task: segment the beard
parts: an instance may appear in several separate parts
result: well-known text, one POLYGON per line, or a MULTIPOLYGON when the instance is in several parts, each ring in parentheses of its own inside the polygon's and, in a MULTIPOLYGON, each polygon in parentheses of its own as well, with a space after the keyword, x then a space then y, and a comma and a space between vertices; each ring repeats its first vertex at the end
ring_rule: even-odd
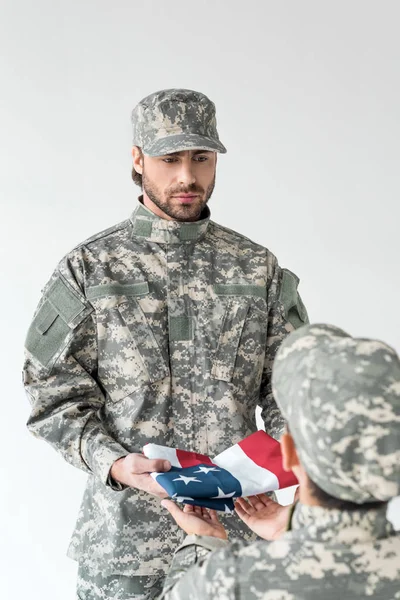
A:
POLYGON ((142 178, 142 182, 143 190, 154 204, 167 215, 174 220, 183 222, 198 221, 212 194, 215 186, 215 174, 212 181, 206 190, 194 183, 183 188, 177 186, 169 188, 163 193, 155 184, 148 179, 143 169, 142 178), (198 195, 195 200, 187 204, 179 203, 174 196, 180 193, 185 194, 193 193, 198 195))

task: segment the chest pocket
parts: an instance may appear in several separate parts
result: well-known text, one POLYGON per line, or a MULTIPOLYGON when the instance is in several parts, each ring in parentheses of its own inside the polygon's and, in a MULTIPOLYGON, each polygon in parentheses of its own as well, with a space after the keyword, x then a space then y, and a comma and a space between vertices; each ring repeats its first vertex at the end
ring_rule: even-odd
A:
POLYGON ((99 357, 98 376, 101 383, 113 401, 121 400, 144 385, 154 383, 169 375, 168 363, 161 350, 146 316, 139 303, 139 299, 146 297, 149 293, 149 287, 147 282, 128 285, 115 284, 95 286, 88 290, 88 297, 96 307, 98 334, 98 353, 99 357))
POLYGON ((260 385, 263 367, 267 336, 268 320, 267 306, 265 301, 266 291, 262 286, 249 285, 214 285, 213 288, 219 299, 225 306, 217 347, 212 363, 211 374, 212 378, 227 382, 235 382, 250 392, 260 385))

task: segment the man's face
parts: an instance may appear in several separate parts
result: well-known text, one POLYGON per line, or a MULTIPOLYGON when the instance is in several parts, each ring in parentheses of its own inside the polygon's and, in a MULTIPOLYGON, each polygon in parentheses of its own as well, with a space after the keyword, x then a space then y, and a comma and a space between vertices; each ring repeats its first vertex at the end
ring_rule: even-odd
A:
POLYGON ((134 153, 134 165, 136 170, 141 169, 143 188, 144 204, 160 216, 171 220, 184 221, 194 221, 198 220, 214 189, 216 168, 216 153, 202 150, 189 150, 158 157, 151 157, 144 155, 141 160, 141 166, 137 166, 134 153))

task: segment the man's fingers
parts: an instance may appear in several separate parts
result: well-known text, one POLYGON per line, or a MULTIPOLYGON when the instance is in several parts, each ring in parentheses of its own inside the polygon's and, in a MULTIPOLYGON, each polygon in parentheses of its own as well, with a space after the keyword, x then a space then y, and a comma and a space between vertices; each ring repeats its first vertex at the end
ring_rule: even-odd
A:
POLYGON ((202 517, 206 519, 207 520, 211 520, 210 517, 209 509, 205 508, 207 507, 202 507, 202 517))
POLYGON ((150 494, 157 496, 161 498, 167 498, 168 495, 164 488, 153 479, 147 472, 143 474, 131 474, 127 482, 130 486, 144 491, 150 494))
POLYGON ((171 468, 171 464, 169 461, 160 459, 152 459, 154 460, 147 459, 151 464, 147 466, 150 466, 150 472, 165 472, 170 470, 171 468))
POLYGON ((170 470, 171 466, 170 462, 162 459, 149 459, 144 456, 137 454, 133 454, 129 456, 130 460, 130 468, 132 473, 139 474, 154 472, 164 472, 170 470))
POLYGON ((249 518, 249 514, 245 511, 239 503, 240 502, 236 501, 235 506, 235 510, 240 518, 246 523, 249 518))
POLYGON ((149 492, 149 493, 157 496, 161 498, 167 498, 168 494, 162 486, 161 486, 155 481, 151 478, 148 479, 150 479, 150 483, 147 490, 143 490, 149 492))
POLYGON ((220 522, 217 514, 217 511, 213 509, 210 509, 209 512, 210 517, 211 521, 215 523, 219 523, 220 522))
POLYGON ((181 510, 173 501, 165 499, 161 501, 161 505, 168 510, 168 511, 176 521, 179 525, 180 518, 181 520, 182 512, 181 510))
POLYGON ((193 513, 198 516, 208 521, 211 521, 219 523, 218 517, 216 515, 216 511, 205 508, 207 507, 202 507, 194 505, 185 504, 183 508, 183 513, 193 513), (213 513, 216 516, 213 519, 213 513))
MULTIPOLYGON (((250 496, 246 498, 246 504, 245 511, 246 509, 249 515, 253 515, 257 510, 256 508, 256 504, 258 501, 259 500, 254 500, 254 496, 250 496)), ((244 499, 241 500, 244 502, 244 499)))
POLYGON ((265 507, 265 505, 259 500, 257 496, 249 496, 248 499, 249 504, 256 510, 260 510, 260 509, 265 507))
POLYGON ((266 506, 269 507, 274 501, 265 494, 260 494, 256 496, 259 500, 261 502, 266 506))
POLYGON ((253 508, 249 504, 246 500, 242 498, 238 498, 235 503, 235 510, 239 506, 242 513, 249 514, 250 514, 250 511, 254 512, 253 508))

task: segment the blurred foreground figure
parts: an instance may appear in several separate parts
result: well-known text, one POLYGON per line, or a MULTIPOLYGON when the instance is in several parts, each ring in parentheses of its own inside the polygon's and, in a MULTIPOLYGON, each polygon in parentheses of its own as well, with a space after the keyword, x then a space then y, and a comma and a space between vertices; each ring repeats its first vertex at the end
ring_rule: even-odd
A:
POLYGON ((192 507, 183 512, 171 501, 162 501, 178 523, 189 535, 176 554, 164 588, 164 598, 175 599, 232 598, 274 600, 375 598, 379 600, 400 598, 400 538, 386 518, 387 502, 400 493, 400 361, 395 351, 380 341, 352 338, 340 329, 327 325, 304 326, 291 334, 282 344, 276 358, 272 378, 275 398, 288 424, 288 431, 281 439, 284 467, 293 470, 300 482, 299 501, 291 511, 286 533, 280 537, 278 525, 287 510, 265 497, 250 497, 249 502, 238 500, 236 510, 243 520, 262 537, 276 541, 249 543, 238 541, 228 544, 226 534, 215 513, 192 507))

